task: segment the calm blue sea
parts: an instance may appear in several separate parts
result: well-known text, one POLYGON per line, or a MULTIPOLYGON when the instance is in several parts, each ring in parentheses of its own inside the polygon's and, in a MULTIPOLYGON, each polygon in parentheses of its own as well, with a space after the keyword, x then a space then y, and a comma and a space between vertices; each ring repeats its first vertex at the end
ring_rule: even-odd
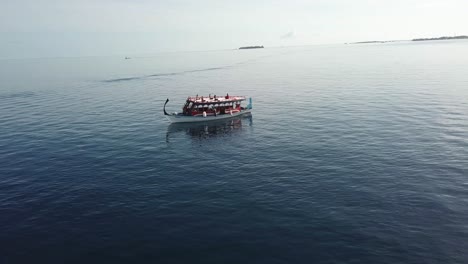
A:
POLYGON ((108 57, 59 58, 0 60, 0 263, 359 263, 468 263, 468 40, 431 42, 320 46, 170 53, 108 57), (169 125, 162 112, 163 103, 169 97, 168 111, 180 111, 187 95, 227 94, 253 97, 252 117, 200 125, 169 125))

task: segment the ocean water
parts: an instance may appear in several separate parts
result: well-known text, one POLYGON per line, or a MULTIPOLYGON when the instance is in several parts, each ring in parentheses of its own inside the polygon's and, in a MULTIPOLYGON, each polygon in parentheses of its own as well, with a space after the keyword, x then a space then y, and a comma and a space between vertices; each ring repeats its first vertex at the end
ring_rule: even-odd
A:
POLYGON ((415 43, 407 42, 364 45, 337 45, 136 55, 127 60, 121 57, 52 58, 0 60, 0 263, 393 263, 468 263, 468 41, 437 41, 415 43), (162 113, 163 102, 169 97, 168 111, 179 111, 188 95, 245 95, 253 98, 253 116, 209 124, 169 125, 162 113))

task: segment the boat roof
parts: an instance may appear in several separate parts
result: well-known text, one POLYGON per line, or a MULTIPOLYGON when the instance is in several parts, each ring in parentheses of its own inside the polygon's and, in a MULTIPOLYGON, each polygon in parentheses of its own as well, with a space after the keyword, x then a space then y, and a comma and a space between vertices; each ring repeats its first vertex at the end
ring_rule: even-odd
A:
POLYGON ((246 100, 246 96, 216 96, 218 97, 210 96, 196 96, 194 97, 188 97, 186 101, 191 102, 197 104, 207 104, 224 103, 237 102, 246 100))

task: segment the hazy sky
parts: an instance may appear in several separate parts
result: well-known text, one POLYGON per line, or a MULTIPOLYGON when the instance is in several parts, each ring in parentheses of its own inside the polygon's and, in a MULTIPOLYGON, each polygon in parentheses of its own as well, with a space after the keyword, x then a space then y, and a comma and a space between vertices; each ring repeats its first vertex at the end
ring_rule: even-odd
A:
POLYGON ((106 55, 121 55, 167 51, 194 50, 229 49, 245 45, 285 46, 292 45, 322 44, 369 40, 411 39, 417 37, 427 37, 458 34, 468 34, 468 0, 348 0, 299 0, 281 1, 241 0, 231 1, 209 0, 205 1, 173 0, 152 1, 148 0, 0 0, 0 58, 106 55))

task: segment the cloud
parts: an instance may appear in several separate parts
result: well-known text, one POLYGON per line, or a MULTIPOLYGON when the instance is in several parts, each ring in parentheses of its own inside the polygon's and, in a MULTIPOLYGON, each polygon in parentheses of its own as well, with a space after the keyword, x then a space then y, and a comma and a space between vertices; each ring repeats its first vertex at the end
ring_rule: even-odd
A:
POLYGON ((295 34, 295 32, 293 31, 291 31, 281 36, 281 39, 287 39, 294 38, 295 34))

